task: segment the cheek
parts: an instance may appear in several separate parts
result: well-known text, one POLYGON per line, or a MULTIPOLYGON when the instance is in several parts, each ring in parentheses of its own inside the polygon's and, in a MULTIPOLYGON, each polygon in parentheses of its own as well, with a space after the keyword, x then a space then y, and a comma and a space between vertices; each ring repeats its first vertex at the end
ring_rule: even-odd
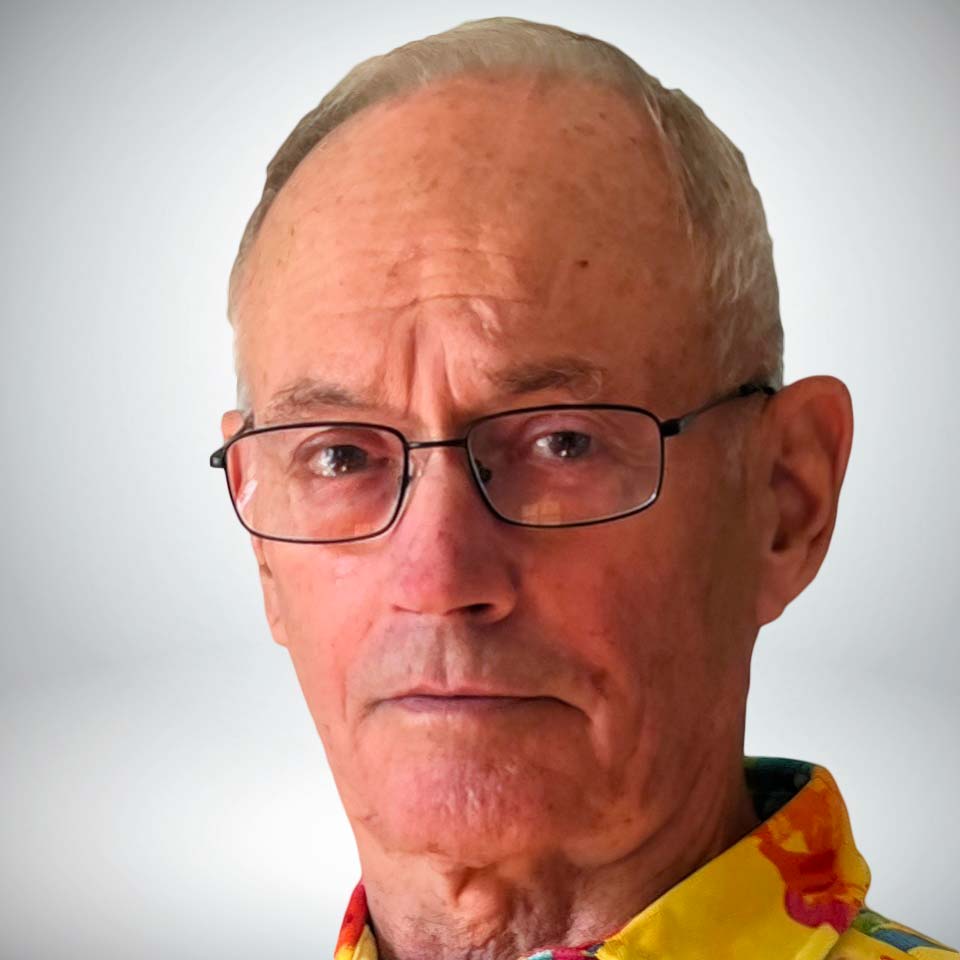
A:
POLYGON ((667 510, 658 517, 639 515, 614 524, 587 528, 539 555, 528 571, 529 592, 540 619, 548 621, 550 630, 578 649, 578 653, 595 668, 601 693, 599 703, 629 723, 667 712, 689 712, 689 701, 707 699, 714 688, 717 646, 724 641, 712 610, 711 566, 716 560, 699 540, 675 536, 667 510))
POLYGON ((630 638, 629 648, 636 648, 634 639, 658 646, 658 637, 673 635, 677 623, 683 619, 691 600, 689 570, 676 537, 658 535, 658 527, 643 514, 615 523, 584 528, 578 536, 569 536, 538 557, 529 569, 530 581, 537 584, 546 602, 546 594, 550 595, 549 607, 562 611, 561 619, 580 628, 585 639, 592 637, 594 642, 604 637, 612 643, 630 638))
POLYGON ((674 564, 645 537, 638 537, 627 519, 617 524, 587 528, 554 544, 550 550, 541 552, 529 568, 525 591, 538 619, 559 644, 573 648, 578 660, 591 666, 591 685, 597 695, 595 721, 614 737, 614 728, 635 727, 665 707, 677 673, 676 662, 682 652, 683 638, 689 636, 689 603, 676 603, 676 585, 670 573, 674 564))
POLYGON ((342 729, 346 710, 346 679, 370 628, 375 607, 374 599, 380 592, 373 578, 374 567, 362 557, 331 549, 302 545, 277 544, 280 548, 270 561, 274 576, 280 615, 283 619, 290 654, 308 706, 320 733, 326 743, 331 730, 342 729))

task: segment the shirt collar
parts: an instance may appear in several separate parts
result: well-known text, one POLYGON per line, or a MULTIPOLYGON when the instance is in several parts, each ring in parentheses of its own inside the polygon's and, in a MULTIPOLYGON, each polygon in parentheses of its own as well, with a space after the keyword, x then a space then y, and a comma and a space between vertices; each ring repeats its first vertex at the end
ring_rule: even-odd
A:
MULTIPOLYGON (((576 946, 546 947, 517 960, 653 960, 693 960, 704 957, 767 960, 822 960, 861 909, 871 879, 868 865, 854 844, 846 806, 830 772, 818 764, 783 758, 746 756, 743 771, 761 824, 744 837, 672 887, 618 930, 600 941, 576 946)), ((335 960, 379 960, 361 878, 351 897, 336 944, 335 960)))

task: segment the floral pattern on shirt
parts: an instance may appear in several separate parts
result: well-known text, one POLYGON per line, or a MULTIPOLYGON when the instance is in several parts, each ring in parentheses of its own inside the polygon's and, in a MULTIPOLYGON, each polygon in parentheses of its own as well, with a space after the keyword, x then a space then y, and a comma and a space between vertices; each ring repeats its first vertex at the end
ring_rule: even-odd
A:
MULTIPOLYGON (((743 771, 761 824, 748 834, 673 886, 618 930, 598 941, 575 946, 547 945, 517 960, 819 960, 960 960, 959 952, 902 924, 889 920, 864 904, 870 881, 869 867, 855 846, 845 804, 831 773, 822 765, 793 759, 746 756, 743 771)), ((376 941, 362 880, 353 891, 336 944, 335 960, 379 960, 376 941)))

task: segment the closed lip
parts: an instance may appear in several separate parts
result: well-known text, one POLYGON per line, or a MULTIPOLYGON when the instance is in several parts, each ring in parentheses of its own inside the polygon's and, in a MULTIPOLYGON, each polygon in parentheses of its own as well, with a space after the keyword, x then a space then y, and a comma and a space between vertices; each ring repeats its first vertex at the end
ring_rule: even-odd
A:
POLYGON ((489 711, 511 711, 515 708, 526 708, 552 704, 559 705, 560 701, 551 697, 536 697, 507 695, 445 694, 441 695, 429 694, 411 694, 388 700, 386 705, 393 705, 399 709, 417 712, 438 713, 445 716, 454 713, 458 715, 465 713, 473 715, 478 711, 484 715, 489 711))
POLYGON ((531 699, 556 699, 545 695, 527 694, 511 691, 498 690, 476 687, 463 687, 444 689, 427 686, 419 686, 385 699, 401 699, 410 697, 463 698, 471 697, 480 698, 531 699))
POLYGON ((371 703, 369 709, 374 710, 381 706, 395 705, 399 709, 421 711, 439 711, 445 715, 452 710, 458 714, 464 711, 468 713, 479 711, 484 714, 489 710, 507 710, 512 707, 522 708, 526 705, 551 704, 567 707, 573 706, 557 697, 548 695, 519 693, 473 687, 447 688, 417 687, 371 703))
POLYGON ((476 701, 477 706, 487 703, 492 707, 498 699, 504 701, 504 707, 509 701, 518 702, 524 700, 552 702, 570 706, 562 699, 543 693, 526 693, 515 690, 492 690, 488 687, 450 687, 418 686, 382 699, 380 703, 399 703, 406 702, 412 705, 418 703, 425 705, 433 701, 439 706, 445 701, 451 706, 457 703, 467 706, 472 701, 476 701))

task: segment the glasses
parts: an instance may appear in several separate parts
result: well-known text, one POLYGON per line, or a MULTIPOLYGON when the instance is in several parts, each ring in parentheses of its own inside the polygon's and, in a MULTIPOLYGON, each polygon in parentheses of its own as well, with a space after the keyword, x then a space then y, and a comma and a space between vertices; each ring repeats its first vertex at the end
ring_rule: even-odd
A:
POLYGON ((352 421, 318 421, 243 429, 210 456, 210 466, 224 469, 232 505, 245 530, 264 539, 303 543, 340 543, 373 538, 387 531, 398 517, 413 476, 410 470, 411 450, 435 447, 463 447, 471 476, 484 503, 498 519, 514 525, 543 528, 575 527, 619 520, 651 507, 661 492, 664 464, 664 441, 685 431, 700 414, 720 404, 757 393, 772 395, 777 390, 769 385, 748 383, 679 417, 663 420, 644 408, 617 404, 556 404, 498 412, 473 421, 461 438, 412 442, 392 426, 352 421))

